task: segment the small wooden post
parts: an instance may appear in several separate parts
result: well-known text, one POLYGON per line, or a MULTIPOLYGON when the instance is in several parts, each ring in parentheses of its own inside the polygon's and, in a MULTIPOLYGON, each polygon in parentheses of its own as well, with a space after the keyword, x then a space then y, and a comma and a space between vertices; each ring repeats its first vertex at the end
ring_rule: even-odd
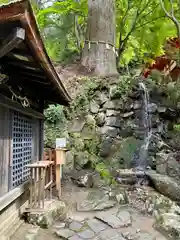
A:
POLYGON ((56 188, 58 197, 60 200, 61 194, 61 177, 62 179, 61 172, 61 168, 64 163, 65 165, 65 154, 67 150, 66 148, 56 148, 56 188))

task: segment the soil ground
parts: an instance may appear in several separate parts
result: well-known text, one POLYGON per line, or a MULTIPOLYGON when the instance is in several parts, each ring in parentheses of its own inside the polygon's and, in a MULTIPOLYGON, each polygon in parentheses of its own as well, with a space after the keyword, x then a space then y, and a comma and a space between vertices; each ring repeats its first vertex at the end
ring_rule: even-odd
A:
MULTIPOLYGON (((62 194, 62 200, 66 202, 68 210, 68 220, 72 224, 68 226, 74 226, 73 228, 78 228, 79 224, 84 224, 85 221, 89 223, 86 229, 82 230, 81 233, 78 229, 74 229, 74 236, 66 236, 62 238, 60 233, 57 237, 57 226, 63 224, 57 221, 52 229, 39 229, 38 234, 35 239, 40 240, 46 240, 44 239, 53 240, 62 239, 64 238, 72 240, 93 239, 101 239, 103 240, 108 238, 111 239, 128 240, 132 239, 139 240, 164 240, 168 239, 156 230, 153 226, 153 219, 151 216, 143 215, 141 211, 131 205, 117 206, 105 211, 95 211, 81 212, 77 211, 76 207, 76 203, 85 201, 90 198, 93 199, 95 193, 98 195, 100 191, 99 189, 90 189, 80 188, 68 182, 64 184, 62 194), (127 213, 128 213, 132 221, 128 226, 124 226, 113 228, 108 225, 106 221, 102 222, 94 218, 98 214, 101 212, 105 213, 110 219, 111 214, 115 214, 118 211, 122 211, 122 214, 125 214, 124 218, 127 222, 127 213), (97 221, 96 229, 91 228, 91 221, 97 221), (102 228, 101 230, 97 231, 97 228, 102 228)), ((26 224, 24 223, 16 232, 14 236, 10 240, 25 240, 27 232, 32 229, 32 225, 26 224)), ((72 227, 66 228, 71 231, 72 227)))

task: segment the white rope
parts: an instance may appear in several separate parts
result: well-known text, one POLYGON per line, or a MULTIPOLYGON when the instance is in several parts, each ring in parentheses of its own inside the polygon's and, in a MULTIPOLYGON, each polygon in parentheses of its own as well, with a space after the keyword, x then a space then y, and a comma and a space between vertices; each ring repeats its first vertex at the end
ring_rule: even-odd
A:
POLYGON ((93 41, 87 40, 84 41, 87 43, 88 43, 88 50, 90 50, 91 46, 91 44, 98 44, 96 45, 101 44, 105 44, 106 45, 106 49, 110 50, 110 48, 111 46, 113 51, 116 55, 117 57, 118 55, 118 51, 117 53, 115 45, 109 42, 102 41, 102 40, 97 41, 91 40, 93 41))
POLYGON ((21 104, 24 108, 29 107, 30 107, 30 104, 27 98, 28 97, 22 97, 15 94, 11 87, 8 87, 10 91, 12 94, 12 101, 16 101, 19 100, 21 104))

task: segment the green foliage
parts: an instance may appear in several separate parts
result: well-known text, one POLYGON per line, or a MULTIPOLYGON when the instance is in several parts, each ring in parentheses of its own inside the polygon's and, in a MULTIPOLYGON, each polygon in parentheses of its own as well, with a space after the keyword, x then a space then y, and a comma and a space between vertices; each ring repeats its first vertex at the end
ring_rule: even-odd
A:
POLYGON ((5 0, 0 0, 0 5, 6 4, 10 2, 11 1, 5 0))
POLYGON ((45 147, 55 147, 55 144, 56 138, 60 137, 64 137, 64 125, 60 124, 54 125, 56 124, 49 124, 45 122, 44 129, 44 143, 45 147))
POLYGON ((175 106, 179 101, 180 103, 180 82, 178 81, 176 82, 169 82, 166 86, 167 91, 168 99, 170 99, 175 106))
POLYGON ((81 91, 69 108, 65 108, 64 111, 66 116, 69 121, 73 117, 80 114, 88 113, 89 108, 89 104, 90 102, 94 97, 96 90, 100 90, 103 86, 103 81, 99 81, 99 79, 91 77, 83 77, 83 78, 78 80, 83 84, 83 87, 81 91))
MULTIPOLYGON (((163 52, 163 45, 166 39, 173 36, 177 36, 176 30, 173 23, 166 17, 161 7, 159 0, 144 0, 140 1, 138 0, 133 1, 127 0, 117 0, 116 3, 117 40, 117 44, 121 51, 120 63, 124 65, 129 63, 133 59, 137 60, 141 59, 144 61, 149 61, 155 56, 161 55, 163 52)), ((176 3, 174 3, 174 11, 179 17, 179 11, 176 3)), ((168 9, 169 0, 165 0, 168 9)))
POLYGON ((72 147, 77 151, 84 151, 85 147, 85 144, 82 138, 80 133, 71 133, 71 147, 72 147))
POLYGON ((78 95, 76 99, 76 100, 71 107, 71 110, 72 116, 77 114, 78 113, 84 113, 88 111, 89 101, 85 93, 83 95, 83 93, 79 95, 78 95))
POLYGON ((113 178, 107 166, 102 162, 101 162, 97 164, 96 163, 95 169, 100 175, 108 185, 114 184, 113 178))
POLYGON ((126 101, 129 94, 132 90, 132 88, 134 84, 133 78, 129 75, 124 75, 120 77, 120 81, 119 82, 115 87, 110 90, 110 95, 112 99, 124 99, 122 100, 126 101))
POLYGON ((100 140, 98 136, 93 137, 95 138, 89 139, 85 139, 84 142, 85 146, 84 146, 87 151, 91 154, 98 156, 99 154, 100 140))
POLYGON ((51 6, 46 8, 40 9, 37 15, 37 19, 40 27, 41 32, 42 32, 45 39, 45 44, 48 52, 50 56, 54 61, 58 61, 60 62, 65 61, 72 58, 76 55, 79 54, 82 47, 84 35, 85 27, 85 20, 87 13, 87 2, 84 0, 77 1, 71 0, 64 1, 55 1, 51 6))
POLYGON ((46 109, 44 113, 46 122, 49 123, 56 124, 58 122, 64 122, 65 118, 63 111, 63 107, 60 105, 51 105, 47 108, 49 109, 46 109))
POLYGON ((63 134, 65 130, 64 128, 66 120, 65 115, 64 117, 63 107, 59 105, 50 105, 48 109, 46 109, 44 113, 45 117, 45 124, 44 128, 45 136, 44 143, 45 141, 45 146, 54 146, 56 138, 59 137, 63 137, 62 133, 63 134))
POLYGON ((180 124, 175 124, 174 127, 175 130, 179 132, 180 132, 180 124))
MULTIPOLYGON (((163 53, 163 45, 167 37, 177 36, 176 31, 173 23, 165 15, 160 5, 159 0, 133 0, 135 1, 127 0, 116 0, 116 29, 117 35, 116 44, 119 51, 119 60, 121 65, 127 65, 133 60, 144 62, 149 61, 154 57, 163 53)), ((55 1, 50 7, 41 7, 38 12, 36 9, 38 24, 39 22, 40 29, 45 40, 46 47, 51 58, 55 61, 64 61, 72 59, 75 55, 79 55, 81 53, 84 43, 84 39, 88 9, 87 0, 81 0, 77 1, 73 0, 65 0, 63 1, 55 1)), ((176 15, 179 19, 179 8, 175 2, 174 5, 174 11, 176 15)), ((169 10, 169 1, 165 0, 165 4, 169 10)))

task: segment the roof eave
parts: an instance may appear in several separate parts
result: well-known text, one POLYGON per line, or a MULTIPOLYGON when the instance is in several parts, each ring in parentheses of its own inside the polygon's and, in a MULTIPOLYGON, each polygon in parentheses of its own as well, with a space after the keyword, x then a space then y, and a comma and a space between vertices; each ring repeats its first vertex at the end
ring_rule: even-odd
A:
POLYGON ((23 0, 16 2, 12 3, 0 7, 0 22, 11 21, 20 21, 23 27, 26 31, 26 37, 29 47, 45 72, 49 77, 49 79, 53 82, 54 86, 54 87, 58 89, 60 95, 63 99, 62 101, 63 105, 69 105, 71 99, 68 93, 56 72, 48 56, 41 38, 40 33, 37 27, 36 21, 34 16, 32 8, 28 0, 23 0))

